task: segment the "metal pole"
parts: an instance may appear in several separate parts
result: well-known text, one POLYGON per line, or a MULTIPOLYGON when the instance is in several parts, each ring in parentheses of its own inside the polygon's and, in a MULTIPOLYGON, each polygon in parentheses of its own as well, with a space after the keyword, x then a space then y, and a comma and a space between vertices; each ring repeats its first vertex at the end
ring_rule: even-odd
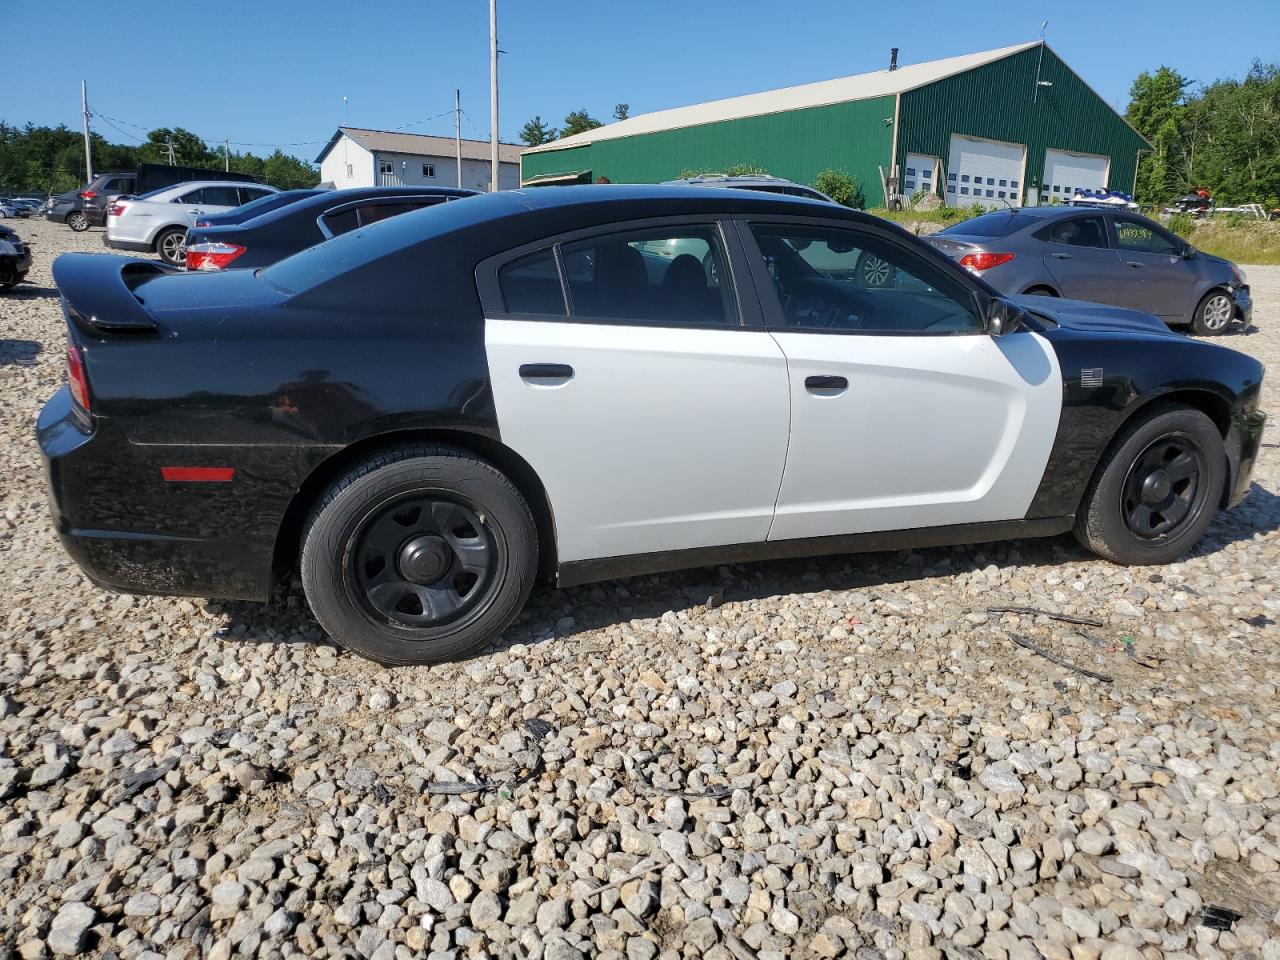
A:
POLYGON ((490 30, 491 116, 491 191, 499 190, 499 131, 498 64, 497 15, 497 0, 490 0, 490 30))
POLYGON ((456 158, 456 169, 457 187, 462 189, 462 161, 461 146, 460 123, 461 114, 460 105, 460 90, 455 89, 455 136, 456 158))
POLYGON ((82 114, 86 172, 86 184, 94 179, 91 156, 91 142, 89 126, 89 110, 87 104, 87 84, 82 79, 82 114))
POLYGON ((224 170, 229 172, 229 138, 224 140, 224 170))

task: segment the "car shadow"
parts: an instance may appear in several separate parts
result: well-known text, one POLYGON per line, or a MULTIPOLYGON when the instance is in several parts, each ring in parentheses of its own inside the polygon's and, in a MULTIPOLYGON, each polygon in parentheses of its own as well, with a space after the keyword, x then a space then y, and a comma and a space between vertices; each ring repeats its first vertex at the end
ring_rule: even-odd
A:
MULTIPOLYGON (((1055 537, 967 545, 757 562, 633 577, 560 589, 545 584, 536 586, 523 610, 499 640, 479 650, 470 660, 500 652, 518 644, 536 645, 635 620, 647 620, 709 604, 746 603, 782 596, 865 590, 872 601, 878 589, 975 573, 988 567, 1044 569, 1096 559, 1069 534, 1055 537)), ((229 623, 217 634, 246 642, 333 644, 309 613, 297 579, 277 589, 269 603, 217 602, 210 607, 227 615, 229 623)), ((1210 555, 1234 544, 1280 529, 1280 497, 1255 482, 1244 505, 1220 514, 1189 558, 1210 555)), ((998 589, 991 594, 991 602, 1014 602, 1020 598, 1000 595, 998 589)))
POLYGON ((56 298, 59 294, 55 287, 38 286, 33 284, 20 283, 3 294, 3 298, 21 300, 34 300, 56 298))
POLYGON ((0 339, 0 366, 33 366, 43 349, 43 345, 36 341, 21 339, 6 339, 0 339))

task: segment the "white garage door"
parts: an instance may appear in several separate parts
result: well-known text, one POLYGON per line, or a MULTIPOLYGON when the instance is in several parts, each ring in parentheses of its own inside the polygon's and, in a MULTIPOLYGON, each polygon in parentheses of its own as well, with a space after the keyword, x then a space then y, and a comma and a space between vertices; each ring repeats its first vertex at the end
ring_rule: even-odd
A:
POLYGON ((908 153, 902 179, 903 192, 910 198, 920 191, 933 194, 937 188, 937 170, 939 163, 937 159, 931 156, 908 153))
POLYGON ((1050 149, 1046 151, 1044 174, 1040 193, 1041 202, 1069 199, 1077 189, 1098 190, 1107 186, 1110 161, 1109 157, 1050 149))
POLYGON ((965 206, 977 203, 990 207, 1021 206, 1021 189, 1026 151, 1024 146, 952 134, 947 179, 946 201, 949 205, 965 206))

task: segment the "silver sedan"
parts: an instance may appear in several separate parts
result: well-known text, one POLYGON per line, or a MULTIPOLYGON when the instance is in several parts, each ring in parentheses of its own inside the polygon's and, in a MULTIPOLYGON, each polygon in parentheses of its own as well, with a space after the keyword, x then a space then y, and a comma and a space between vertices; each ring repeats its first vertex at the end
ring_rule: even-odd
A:
POLYGON ((1045 206, 989 212, 957 224, 924 239, 1005 294, 1036 294, 1098 302, 1141 310, 1156 316, 1171 326, 1188 326, 1200 336, 1226 333, 1234 320, 1249 325, 1253 308, 1244 271, 1229 261, 1200 251, 1151 220, 1133 213, 1061 206, 1045 206))

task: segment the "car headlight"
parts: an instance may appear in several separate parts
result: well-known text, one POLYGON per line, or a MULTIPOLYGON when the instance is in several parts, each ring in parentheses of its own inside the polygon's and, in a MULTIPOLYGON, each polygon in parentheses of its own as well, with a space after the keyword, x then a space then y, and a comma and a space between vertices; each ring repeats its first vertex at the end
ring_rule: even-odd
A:
POLYGON ((1240 285, 1244 285, 1247 281, 1247 277, 1244 271, 1239 267, 1233 263, 1231 266, 1231 270, 1236 282, 1240 285))

